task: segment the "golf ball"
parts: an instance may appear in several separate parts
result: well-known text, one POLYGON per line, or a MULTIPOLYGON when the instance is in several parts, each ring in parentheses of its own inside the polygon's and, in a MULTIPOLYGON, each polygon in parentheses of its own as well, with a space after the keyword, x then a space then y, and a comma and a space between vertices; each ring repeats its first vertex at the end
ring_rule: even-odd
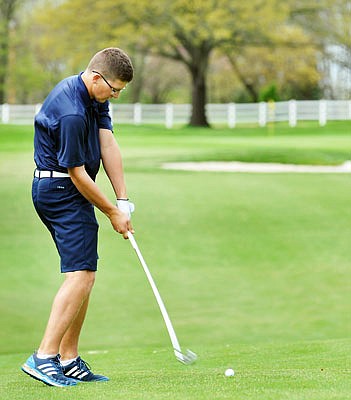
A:
POLYGON ((225 371, 225 376, 228 377, 234 376, 235 373, 233 369, 230 368, 225 371))

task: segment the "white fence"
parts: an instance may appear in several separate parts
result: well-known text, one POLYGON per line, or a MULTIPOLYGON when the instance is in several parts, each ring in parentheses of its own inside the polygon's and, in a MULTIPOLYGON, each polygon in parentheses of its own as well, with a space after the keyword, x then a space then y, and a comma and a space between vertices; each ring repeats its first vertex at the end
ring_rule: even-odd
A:
MULTIPOLYGON (((223 124, 233 128, 240 124, 257 124, 262 127, 271 122, 287 121, 291 127, 297 126, 298 121, 307 120, 318 121, 321 126, 325 125, 328 120, 351 120, 351 100, 333 100, 299 101, 292 100, 283 102, 240 103, 218 104, 207 104, 206 109, 207 118, 210 124, 223 124)), ((113 120, 118 123, 141 125, 142 124, 162 124, 171 129, 174 125, 185 124, 189 122, 191 113, 191 104, 122 104, 111 103, 111 115, 113 120)), ((41 105, 16 105, 2 104, 0 108, 0 123, 27 124, 32 124, 35 115, 40 109, 41 105)))

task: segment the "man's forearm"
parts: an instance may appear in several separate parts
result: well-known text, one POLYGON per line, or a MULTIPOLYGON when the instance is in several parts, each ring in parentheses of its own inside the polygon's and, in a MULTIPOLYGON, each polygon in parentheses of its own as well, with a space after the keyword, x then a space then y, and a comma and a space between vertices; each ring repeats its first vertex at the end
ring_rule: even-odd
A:
POLYGON ((124 177, 123 165, 121 153, 118 145, 111 131, 104 130, 100 130, 101 156, 104 168, 107 175, 111 183, 117 199, 127 199, 127 192, 124 177))
POLYGON ((77 188, 80 193, 91 203, 101 210, 105 214, 110 217, 112 213, 116 212, 116 208, 114 204, 109 200, 99 188, 95 182, 90 178, 85 169, 84 166, 80 167, 68 168, 68 172, 74 184, 77 188))
POLYGON ((90 202, 98 208, 109 218, 114 230, 122 234, 125 239, 128 239, 128 232, 134 232, 130 219, 130 218, 108 199, 86 172, 84 166, 79 167, 69 168, 67 169, 72 181, 80 193, 90 202))

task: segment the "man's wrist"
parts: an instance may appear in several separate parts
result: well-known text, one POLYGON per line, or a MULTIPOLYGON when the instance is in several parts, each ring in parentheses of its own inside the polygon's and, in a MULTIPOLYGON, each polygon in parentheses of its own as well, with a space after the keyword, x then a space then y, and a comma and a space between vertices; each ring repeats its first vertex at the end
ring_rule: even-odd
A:
POLYGON ((126 198, 117 198, 117 207, 123 212, 128 215, 129 218, 131 218, 131 213, 134 212, 135 207, 133 203, 128 200, 130 199, 126 198))

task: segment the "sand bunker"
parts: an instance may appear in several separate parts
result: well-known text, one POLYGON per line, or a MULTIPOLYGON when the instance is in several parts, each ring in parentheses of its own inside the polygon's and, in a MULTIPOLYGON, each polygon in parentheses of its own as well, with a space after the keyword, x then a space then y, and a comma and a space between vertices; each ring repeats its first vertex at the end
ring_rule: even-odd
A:
POLYGON ((163 169, 175 170, 192 171, 233 172, 260 173, 351 173, 351 161, 346 161, 345 163, 335 166, 296 165, 294 164, 266 163, 257 163, 235 162, 188 162, 166 163, 162 164, 163 169))

